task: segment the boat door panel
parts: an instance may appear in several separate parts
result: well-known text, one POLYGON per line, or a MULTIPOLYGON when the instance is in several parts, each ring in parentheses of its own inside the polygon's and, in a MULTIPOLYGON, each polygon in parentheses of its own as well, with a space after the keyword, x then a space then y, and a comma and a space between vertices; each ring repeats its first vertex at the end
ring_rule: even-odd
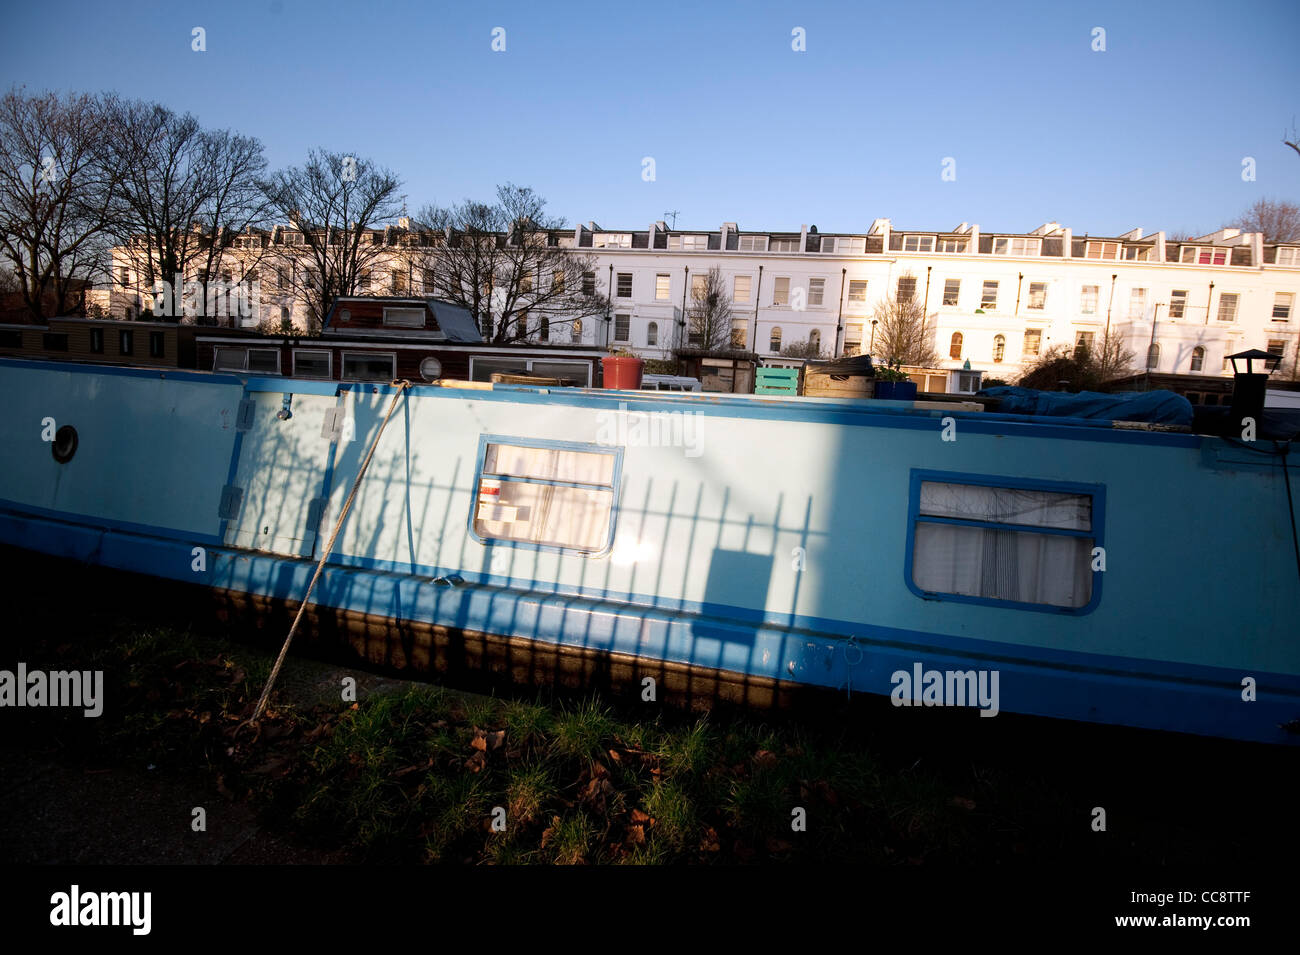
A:
POLYGON ((254 405, 251 429, 244 433, 234 484, 243 491, 240 513, 227 527, 226 544, 289 556, 311 557, 320 518, 320 505, 332 444, 326 435, 326 416, 336 405, 334 396, 292 395, 289 419, 279 418, 285 396, 278 393, 250 393, 254 405))

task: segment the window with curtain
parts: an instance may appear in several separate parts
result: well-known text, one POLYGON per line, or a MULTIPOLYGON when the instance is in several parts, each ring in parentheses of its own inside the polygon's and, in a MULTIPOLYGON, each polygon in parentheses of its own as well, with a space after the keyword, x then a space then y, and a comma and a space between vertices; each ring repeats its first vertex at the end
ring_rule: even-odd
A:
POLYGON ((1094 495, 1071 490, 1041 490, 921 480, 914 506, 912 582, 926 593, 1072 609, 1085 607, 1092 598, 1091 553, 1095 543, 1093 520, 1094 495))
POLYGON ((591 554, 603 551, 610 543, 616 469, 616 451, 608 449, 581 450, 490 442, 484 445, 474 507, 473 530, 483 540, 502 540, 571 549, 591 554))

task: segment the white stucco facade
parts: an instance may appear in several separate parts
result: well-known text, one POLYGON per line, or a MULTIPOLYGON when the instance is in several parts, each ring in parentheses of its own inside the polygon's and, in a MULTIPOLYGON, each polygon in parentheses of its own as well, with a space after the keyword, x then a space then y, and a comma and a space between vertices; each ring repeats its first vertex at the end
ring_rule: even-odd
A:
MULTIPOLYGON (((1123 335, 1140 371, 1150 358, 1152 372, 1221 376, 1229 373, 1223 356, 1249 348, 1271 350, 1281 357, 1278 377, 1294 376, 1300 335, 1300 244, 1267 245, 1261 236, 1228 229, 1180 243, 1136 230, 1119 237, 1078 236, 1055 222, 1022 234, 988 234, 968 223, 946 232, 901 231, 879 218, 863 234, 831 236, 806 227, 786 232, 749 232, 730 222, 710 231, 671 230, 661 221, 643 230, 612 231, 590 223, 551 236, 550 242, 592 257, 595 288, 612 299, 609 318, 584 319, 580 342, 628 348, 645 357, 664 358, 686 337, 682 311, 691 306, 691 282, 717 266, 732 297, 736 341, 764 358, 776 359, 781 348, 816 338, 827 356, 872 349, 871 310, 912 278, 911 293, 923 306, 943 368, 981 370, 986 377, 1015 378, 1025 363, 1053 346, 1078 344, 1081 336, 1099 341, 1108 326, 1123 335)), ((293 324, 304 328, 306 311, 292 286, 280 289, 273 267, 260 269, 261 301, 250 325, 264 318, 279 319, 286 308, 293 324)), ((114 286, 94 298, 115 313, 142 298, 124 258, 116 264, 114 286)), ((420 294, 419 272, 402 268, 403 247, 394 243, 391 270, 377 269, 386 278, 371 289, 377 294, 392 294, 388 274, 401 273, 402 293, 420 294)), ((222 266, 237 282, 244 271, 237 248, 222 266)), ((551 332, 550 341, 567 344, 570 330, 565 325, 551 332)))

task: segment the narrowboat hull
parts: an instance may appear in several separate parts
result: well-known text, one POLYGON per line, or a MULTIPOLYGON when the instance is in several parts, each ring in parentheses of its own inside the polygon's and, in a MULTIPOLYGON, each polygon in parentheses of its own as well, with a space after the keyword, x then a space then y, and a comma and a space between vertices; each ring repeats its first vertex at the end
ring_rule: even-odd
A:
POLYGON ((996 674, 993 710, 1283 744, 1300 743, 1300 647, 1294 622, 1300 596, 1285 475, 1300 459, 1211 437, 1110 427, 1107 423, 928 409, 907 403, 535 389, 394 386, 0 360, 0 394, 10 410, 0 427, 8 454, 0 481, 0 543, 192 585, 251 604, 300 601, 368 450, 375 453, 310 603, 333 614, 607 659, 632 674, 705 671, 739 701, 799 685, 877 694, 911 706, 955 701, 921 694, 923 674, 996 674), (1003 524, 935 511, 935 488, 967 507, 1006 493, 1029 501, 1030 524, 1003 524), (74 455, 56 461, 49 439, 64 424, 77 429, 74 455))

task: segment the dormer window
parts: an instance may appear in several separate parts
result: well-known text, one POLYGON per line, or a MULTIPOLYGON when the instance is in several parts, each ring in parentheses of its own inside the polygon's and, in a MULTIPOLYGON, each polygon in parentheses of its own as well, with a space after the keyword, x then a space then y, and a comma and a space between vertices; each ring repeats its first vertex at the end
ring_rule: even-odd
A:
POLYGON ((738 251, 762 252, 767 251, 767 247, 768 237, 761 235, 742 235, 738 237, 738 251))
POLYGON ((1183 246, 1180 255, 1180 262, 1184 263, 1204 265, 1226 265, 1228 260, 1228 250, 1224 248, 1183 246))
POLYGON ((966 253, 968 246, 968 241, 965 239, 943 238, 938 240, 938 251, 952 253, 966 253))
POLYGON ((932 252, 934 248, 935 237, 926 235, 906 235, 903 239, 903 252, 932 252))
POLYGON ((1300 266, 1300 248, 1288 247, 1279 247, 1276 251, 1276 264, 1283 266, 1300 266))
POLYGON ((1131 261, 1149 261, 1151 253, 1151 246, 1124 246, 1124 259, 1131 261))
POLYGON ((1120 243, 1114 242, 1088 241, 1086 245, 1085 257, 1091 259, 1101 259, 1114 260, 1119 258, 1120 243))
POLYGON ((632 242, 632 235, 629 233, 599 233, 594 236, 593 243, 594 247, 599 248, 631 248, 632 242))
POLYGON ((708 235, 670 235, 668 239, 668 249, 675 251, 706 251, 708 246, 708 235))
POLYGON ((821 253, 860 254, 865 253, 865 237, 846 237, 823 237, 821 244, 821 253))
POLYGON ((1041 240, 1037 238, 1017 237, 1013 238, 1005 237, 994 238, 993 247, 993 253, 999 255, 1022 256, 1039 256, 1041 240))
POLYGON ((792 238, 780 238, 770 240, 768 251, 788 253, 799 251, 799 240, 792 238))
POLYGON ((425 308, 411 308, 385 307, 383 313, 383 325, 392 327, 413 328, 424 328, 426 316, 425 308))

